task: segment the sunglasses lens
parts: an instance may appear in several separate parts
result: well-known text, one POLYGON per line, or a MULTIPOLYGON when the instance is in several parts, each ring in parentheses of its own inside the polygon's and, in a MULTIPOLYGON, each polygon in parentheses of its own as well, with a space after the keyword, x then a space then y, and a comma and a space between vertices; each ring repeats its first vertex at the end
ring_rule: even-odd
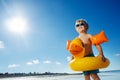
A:
POLYGON ((79 24, 77 24, 76 27, 79 27, 79 24))
POLYGON ((86 26, 85 25, 84 23, 79 23, 81 24, 77 24, 76 27, 82 26, 86 26))
POLYGON ((83 26, 86 24, 82 23, 79 25, 83 26))

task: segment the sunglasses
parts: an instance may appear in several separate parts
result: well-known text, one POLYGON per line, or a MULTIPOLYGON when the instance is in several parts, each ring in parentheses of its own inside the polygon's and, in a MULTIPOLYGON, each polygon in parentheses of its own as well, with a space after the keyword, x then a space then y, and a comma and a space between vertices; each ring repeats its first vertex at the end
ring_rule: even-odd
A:
POLYGON ((76 24, 76 27, 82 26, 86 26, 86 24, 84 23, 79 23, 81 24, 76 24))

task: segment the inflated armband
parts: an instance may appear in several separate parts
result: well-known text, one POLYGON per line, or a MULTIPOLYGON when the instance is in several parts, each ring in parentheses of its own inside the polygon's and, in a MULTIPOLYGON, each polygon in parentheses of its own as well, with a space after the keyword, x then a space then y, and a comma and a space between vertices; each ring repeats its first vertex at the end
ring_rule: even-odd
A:
POLYGON ((90 39, 93 45, 96 45, 101 44, 105 42, 108 42, 108 39, 105 34, 104 31, 101 31, 100 33, 96 35, 91 38, 90 39))

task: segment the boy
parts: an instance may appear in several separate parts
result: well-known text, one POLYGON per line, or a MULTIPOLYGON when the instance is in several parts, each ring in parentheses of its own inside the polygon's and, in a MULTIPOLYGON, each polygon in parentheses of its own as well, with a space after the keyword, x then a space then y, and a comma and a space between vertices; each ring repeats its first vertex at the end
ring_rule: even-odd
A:
MULTIPOLYGON (((92 44, 90 40, 90 38, 93 36, 91 34, 87 34, 88 26, 88 24, 85 20, 81 19, 79 20, 77 20, 75 26, 76 31, 79 33, 79 36, 78 36, 83 42, 85 49, 85 56, 83 57, 89 57, 87 56, 91 57, 89 56, 93 57, 94 56, 92 48, 92 44)), ((97 70, 83 71, 84 77, 85 75, 85 80, 90 80, 90 78, 91 76, 93 80, 100 80, 99 76, 96 74, 100 72, 99 71, 97 68, 97 70)), ((102 49, 103 48, 99 45, 95 45, 99 53, 98 57, 100 57, 104 62, 105 60, 105 59, 102 49)))

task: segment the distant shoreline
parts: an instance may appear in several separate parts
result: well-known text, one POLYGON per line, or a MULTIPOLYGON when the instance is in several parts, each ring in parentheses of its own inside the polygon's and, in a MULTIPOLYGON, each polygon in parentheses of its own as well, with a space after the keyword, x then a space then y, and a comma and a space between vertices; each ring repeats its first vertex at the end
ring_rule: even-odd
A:
POLYGON ((41 73, 35 73, 37 72, 31 73, 32 72, 28 73, 0 73, 0 78, 5 78, 16 77, 20 77, 33 76, 37 76, 41 77, 39 76, 44 77, 48 77, 59 76, 72 75, 81 75, 83 73, 53 73, 49 72, 41 73))
MULTIPOLYGON (((39 73, 34 72, 32 73, 33 72, 27 73, 10 73, 6 72, 8 73, 0 73, 0 78, 8 78, 12 77, 10 78, 15 77, 22 77, 33 76, 37 76, 41 77, 39 76, 44 77, 42 76, 47 77, 59 76, 72 75, 82 75, 82 73, 50 73, 52 72, 39 73)), ((107 71, 100 71, 100 73, 113 72, 120 72, 120 70, 111 70, 107 71)))

